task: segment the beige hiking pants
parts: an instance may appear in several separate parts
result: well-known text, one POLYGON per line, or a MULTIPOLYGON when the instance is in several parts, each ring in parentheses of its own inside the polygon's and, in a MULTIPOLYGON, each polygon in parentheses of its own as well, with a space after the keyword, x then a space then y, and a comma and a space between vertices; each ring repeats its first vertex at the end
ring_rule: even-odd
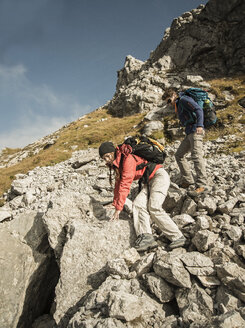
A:
POLYGON ((174 222, 164 210, 163 211, 162 205, 166 197, 167 193, 170 183, 170 179, 168 174, 163 168, 159 168, 156 172, 154 176, 149 183, 150 191, 150 196, 148 201, 147 192, 147 185, 145 185, 135 199, 133 203, 133 213, 134 225, 135 231, 137 236, 143 233, 152 233, 150 224, 151 220, 154 221, 168 239, 172 241, 177 239, 181 237, 182 233, 174 222))
POLYGON ((205 186, 207 184, 206 177, 206 172, 204 156, 203 149, 203 140, 204 134, 190 133, 192 134, 187 135, 181 143, 175 155, 176 160, 179 167, 182 178, 182 183, 194 184, 194 181, 190 165, 185 157, 187 153, 191 152, 191 157, 194 164, 194 168, 196 173, 196 183, 197 187, 205 186))

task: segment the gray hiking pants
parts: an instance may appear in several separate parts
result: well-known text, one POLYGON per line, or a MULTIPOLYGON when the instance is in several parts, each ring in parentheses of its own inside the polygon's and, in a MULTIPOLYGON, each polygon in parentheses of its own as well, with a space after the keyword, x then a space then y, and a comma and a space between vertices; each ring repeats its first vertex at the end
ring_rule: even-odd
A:
POLYGON ((143 233, 152 233, 150 224, 151 220, 154 221, 168 239, 172 241, 177 239, 181 237, 182 233, 174 222, 164 210, 163 211, 162 205, 166 197, 167 193, 170 183, 170 179, 168 174, 163 168, 159 168, 156 172, 154 176, 149 183, 150 192, 149 201, 147 195, 147 185, 145 185, 135 199, 133 203, 133 213, 134 225, 135 231, 137 236, 143 233))
POLYGON ((204 134, 190 133, 192 134, 187 135, 181 143, 175 155, 176 160, 179 167, 182 178, 182 183, 195 184, 193 177, 192 172, 190 165, 185 157, 187 153, 191 152, 191 157, 194 164, 196 175, 196 183, 197 187, 205 186, 207 184, 206 177, 206 170, 203 149, 203 140, 204 134))

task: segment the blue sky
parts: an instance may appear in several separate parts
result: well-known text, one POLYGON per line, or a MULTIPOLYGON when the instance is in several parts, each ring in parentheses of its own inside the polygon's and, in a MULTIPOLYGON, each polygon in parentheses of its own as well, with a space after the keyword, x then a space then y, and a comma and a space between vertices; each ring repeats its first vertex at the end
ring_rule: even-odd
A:
POLYGON ((68 123, 106 103, 114 95, 117 78, 117 71, 123 67, 125 58, 129 54, 141 60, 146 60, 162 39, 165 29, 171 25, 172 20, 184 12, 195 8, 201 3, 206 4, 206 0, 66 0, 0 0, 0 124, 0 149, 7 147, 22 147, 58 129, 68 123))

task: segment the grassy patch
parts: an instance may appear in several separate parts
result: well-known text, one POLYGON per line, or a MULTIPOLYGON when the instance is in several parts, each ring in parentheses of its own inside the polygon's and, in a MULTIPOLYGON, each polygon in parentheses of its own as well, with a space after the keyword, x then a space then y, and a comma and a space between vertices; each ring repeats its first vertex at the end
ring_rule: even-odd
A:
POLYGON ((158 131, 154 131, 151 135, 150 137, 156 140, 164 138, 164 131, 162 130, 156 130, 158 131))
MULTIPOLYGON (((145 114, 139 114, 120 118, 111 116, 105 108, 101 108, 91 113, 84 116, 78 120, 67 125, 54 134, 58 136, 55 144, 46 149, 41 150, 38 154, 34 154, 35 146, 29 145, 23 149, 29 152, 29 156, 17 164, 8 168, 4 168, 0 169, 0 195, 9 189, 10 185, 16 174, 21 173, 26 173, 38 166, 43 166, 54 165, 69 158, 74 150, 88 149, 88 147, 97 148, 103 141, 111 141, 117 144, 121 143, 126 136, 139 134, 142 127, 142 122, 145 114)), ((225 99, 224 91, 228 91, 233 95, 234 99, 228 103, 227 107, 217 111, 218 120, 218 124, 206 132, 206 140, 213 140, 226 135, 236 135, 241 138, 237 141, 227 142, 222 151, 230 153, 244 149, 244 144, 245 134, 243 125, 245 121, 245 109, 238 104, 238 101, 245 96, 245 76, 240 77, 219 79, 209 81, 213 92, 219 99, 225 99)), ((164 127, 164 131, 157 131, 152 134, 153 139, 160 139, 164 136, 167 142, 171 142, 171 139, 167 132, 169 128, 174 128, 179 127, 179 122, 175 115, 171 114, 163 117, 164 127)), ((7 148, 2 151, 2 156, 8 156, 17 153, 21 149, 15 149, 7 148)))
MULTIPOLYGON (((136 135, 139 131, 139 125, 145 115, 139 114, 127 117, 121 118, 112 117, 110 114, 108 114, 106 109, 99 109, 74 122, 73 122, 59 131, 59 137, 55 144, 35 155, 30 152, 30 156, 24 159, 19 163, 8 168, 4 168, 0 169, 0 196, 4 192, 8 190, 15 175, 19 173, 24 173, 24 174, 38 166, 45 166, 54 165, 69 158, 74 150, 73 151, 73 146, 77 146, 75 150, 87 149, 88 147, 97 148, 103 141, 111 141, 117 144, 121 143, 126 135, 136 135)), ((26 147, 26 150, 30 148, 26 147)))
POLYGON ((2 152, 1 156, 7 156, 12 155, 20 151, 22 149, 18 148, 9 148, 7 147, 3 149, 2 152))
POLYGON ((223 109, 217 111, 217 115, 218 119, 217 125, 208 130, 207 131, 205 139, 208 140, 214 140, 219 137, 223 137, 229 135, 236 135, 241 141, 239 140, 235 142, 228 143, 224 146, 223 150, 227 153, 235 151, 240 151, 245 149, 244 143, 245 137, 244 126, 242 126, 245 121, 245 109, 237 103, 238 101, 245 96, 245 86, 244 82, 245 76, 233 78, 226 78, 218 80, 213 80, 209 82, 212 88, 212 92, 216 94, 216 96, 222 99, 224 96, 223 91, 229 91, 233 95, 234 99, 229 102, 228 106, 223 109))
MULTIPOLYGON (((212 92, 215 93, 217 97, 224 98, 224 96, 223 92, 225 91, 229 91, 235 98, 239 97, 244 96, 245 88, 245 83, 244 85, 245 80, 245 76, 236 76, 238 77, 234 77, 219 79, 214 79, 208 82, 210 83, 212 88, 212 92)), ((238 101, 234 98, 234 102, 238 101)))

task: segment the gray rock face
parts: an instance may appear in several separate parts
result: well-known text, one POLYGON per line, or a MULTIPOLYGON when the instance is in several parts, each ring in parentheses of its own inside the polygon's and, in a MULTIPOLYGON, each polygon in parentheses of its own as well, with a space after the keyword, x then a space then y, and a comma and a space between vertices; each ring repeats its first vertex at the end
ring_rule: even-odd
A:
MULTIPOLYGON (((225 76, 231 74, 240 74, 244 72, 245 62, 245 41, 243 36, 245 33, 245 26, 243 16, 245 5, 243 0, 225 0, 221 2, 218 0, 210 0, 206 6, 200 6, 192 11, 183 13, 181 16, 173 20, 171 27, 166 30, 162 40, 155 50, 151 53, 150 57, 146 62, 142 62, 130 56, 126 56, 125 65, 118 73, 118 78, 116 92, 112 100, 107 104, 109 109, 112 114, 119 116, 129 115, 135 113, 153 111, 161 111, 163 115, 168 114, 168 108, 166 108, 166 103, 163 99, 165 89, 172 87, 179 89, 185 86, 197 86, 209 89, 209 85, 203 79, 203 77, 218 76, 216 75, 225 76)), ((239 103, 243 104, 242 99, 239 103)), ((223 103, 221 107, 225 107, 223 103)))
POLYGON ((147 136, 151 136, 154 131, 159 131, 157 130, 163 131, 163 127, 164 127, 162 123, 159 121, 152 121, 150 122, 145 124, 144 128, 142 132, 143 134, 147 136))
POLYGON ((180 256, 176 256, 175 254, 169 254, 161 252, 157 254, 154 264, 153 268, 155 273, 170 283, 176 286, 188 288, 191 288, 191 283, 190 276, 188 272, 184 267, 183 263, 181 261, 180 256))
MULTIPOLYGON (((212 260, 208 257, 198 252, 189 252, 187 253, 182 255, 181 258, 182 261, 185 265, 189 271, 191 271, 192 274, 197 274, 204 275, 203 272, 205 272, 205 268, 213 268, 214 265, 213 264, 212 260)), ((207 269, 207 271, 211 271, 212 272, 214 270, 207 269)))
POLYGON ((173 217, 174 222, 178 225, 179 228, 182 228, 190 224, 195 222, 195 220, 188 214, 179 214, 181 215, 177 215, 173 217))
MULTIPOLYGON (((64 328, 77 326, 82 327, 122 327, 133 328, 136 321, 139 327, 175 327, 181 324, 202 327, 212 327, 215 322, 224 325, 228 322, 242 322, 241 311, 244 305, 244 226, 243 211, 245 202, 244 186, 234 182, 232 176, 235 164, 237 174, 242 177, 245 170, 243 154, 236 157, 228 155, 213 155, 207 159, 207 167, 216 183, 207 194, 195 200, 188 197, 186 191, 172 182, 164 206, 172 215, 176 214, 173 218, 187 238, 187 246, 169 252, 168 243, 153 224, 153 232, 159 244, 157 249, 140 255, 133 246, 135 238, 131 214, 132 200, 135 195, 134 190, 118 222, 108 222, 113 211, 105 206, 112 201, 112 189, 109 184, 107 169, 98 157, 97 150, 74 152, 72 159, 51 167, 37 168, 25 175, 20 175, 13 184, 7 195, 8 200, 2 209, 3 213, 8 212, 1 224, 1 257, 3 272, 0 279, 1 293, 1 327, 24 327, 33 325, 34 328, 53 327, 64 328), (230 203, 229 209, 223 213, 219 208, 230 203), (184 207, 190 214, 182 213, 184 207), (178 310, 173 307, 177 300, 178 310), (210 204, 218 204, 216 209, 210 204)), ((178 180, 178 169, 169 155, 165 164, 173 182, 178 180)), ((168 153, 173 155, 179 142, 165 148, 168 153)), ((211 153, 215 154, 215 150, 219 143, 207 144, 211 153)))
POLYGON ((218 237, 218 235, 210 231, 206 230, 202 230, 202 231, 197 232, 192 241, 194 245, 195 245, 199 252, 204 252, 208 250, 214 244, 218 237))
MULTIPOLYGON (((95 328, 165 328, 188 327, 193 328, 244 327, 245 281, 245 225, 245 152, 228 155, 220 153, 220 148, 224 143, 237 141, 233 134, 205 143, 206 163, 209 180, 209 191, 195 199, 189 197, 185 189, 178 187, 180 176, 174 157, 179 141, 166 147, 167 157, 164 165, 171 178, 171 185, 163 206, 179 227, 187 239, 185 247, 170 251, 166 239, 156 225, 151 225, 159 248, 139 254, 134 247, 135 237, 132 220, 132 202, 136 193, 132 191, 118 222, 108 221, 114 211, 106 206, 113 200, 113 190, 108 181, 108 170, 99 158, 97 148, 74 152, 71 159, 51 167, 39 167, 25 174, 17 175, 10 189, 4 196, 6 203, 0 210, 0 260, 1 264, 0 287, 0 328, 72 328, 76 327, 95 328)), ((170 86, 178 89, 191 86, 210 88, 204 77, 219 73, 241 73, 244 68, 244 23, 243 15, 245 2, 240 0, 224 1, 210 0, 207 5, 186 13, 173 21, 171 28, 167 30, 163 39, 148 61, 142 62, 128 55, 123 69, 118 72, 117 90, 112 100, 107 104, 111 113, 119 116, 148 111, 144 133, 148 135, 163 128, 162 121, 172 110, 164 98, 164 91, 170 86)), ((49 136, 1 162, 4 166, 13 165, 27 156, 29 151, 47 148, 57 140, 57 133, 49 136)), ((232 95, 225 91, 223 99, 210 95, 219 109, 232 101, 232 95)), ((169 124, 168 131, 177 139, 182 132, 169 124)))
POLYGON ((203 319, 212 315, 213 311, 213 302, 211 297, 202 289, 196 284, 193 284, 192 289, 179 289, 176 293, 176 299, 182 315, 184 322, 189 323, 189 324, 193 322, 198 321, 197 322, 203 319))
POLYGON ((180 67, 185 65, 190 68, 193 67, 200 73, 204 69, 214 74, 214 69, 223 74, 223 72, 233 72, 238 70, 239 62, 244 54, 244 40, 241 36, 239 29, 244 29, 241 13, 244 8, 244 2, 237 0, 220 2, 216 0, 210 0, 206 6, 183 14, 182 16, 174 20, 171 26, 171 29, 166 31, 163 39, 157 48, 151 55, 151 59, 155 62, 164 56, 170 56, 171 60, 173 66, 180 67), (223 49, 223 53, 227 63, 219 63, 217 61, 219 49, 223 49), (220 35, 227 35, 226 43, 224 44, 220 35), (238 51, 232 64, 232 57, 236 48, 238 51), (240 50, 238 50, 238 44, 242 45, 240 50), (209 65, 202 65, 207 61, 209 65))
POLYGON ((216 319, 213 320, 213 324, 214 326, 223 328, 230 327, 235 327, 240 328, 244 327, 245 323, 245 321, 242 317, 239 312, 234 311, 230 311, 220 316, 216 319))
POLYGON ((241 301, 237 298, 231 294, 231 292, 223 285, 219 287, 216 296, 216 301, 218 305, 219 309, 222 314, 222 312, 224 313, 235 310, 238 310, 242 305, 241 301))
POLYGON ((47 234, 42 221, 42 217, 33 211, 30 211, 15 218, 15 220, 1 224, 0 236, 0 251, 1 267, 0 290, 1 297, 0 298, 1 305, 0 312, 0 325, 2 328, 31 326, 34 319, 43 313, 48 302, 52 301, 52 290, 57 283, 58 277, 58 269, 51 251, 48 246, 47 234))
POLYGON ((219 265, 217 268, 217 273, 223 284, 231 288, 236 296, 242 301, 245 302, 245 269, 239 267, 237 264, 233 263, 228 263, 225 265, 220 267, 219 265))
POLYGON ((151 254, 146 254, 146 255, 141 257, 141 259, 136 262, 133 266, 133 270, 137 273, 138 276, 142 276, 142 275, 151 271, 152 271, 154 255, 154 253, 149 253, 151 254))
POLYGON ((203 209, 207 210, 209 214, 213 214, 215 211, 217 207, 216 202, 213 198, 209 197, 205 197, 204 199, 199 201, 198 204, 198 209, 203 209))
MULTIPOLYGON (((165 318, 165 313, 161 305, 152 299, 141 289, 138 281, 134 279, 130 280, 119 279, 115 279, 108 277, 102 285, 97 290, 92 292, 86 299, 83 305, 70 321, 68 327, 73 327, 88 322, 87 317, 90 311, 96 310, 97 313, 109 313, 110 318, 118 319, 118 327, 124 327, 124 325, 120 320, 124 320, 130 323, 137 319, 140 326, 144 327, 159 316, 163 319, 165 318)), ((94 327, 97 319, 95 314, 93 319, 90 319, 91 327, 94 327)), ((131 327, 131 325, 125 325, 126 326, 131 327)))
POLYGON ((7 219, 11 218, 11 211, 3 207, 1 208, 0 209, 0 222, 1 222, 7 219))
POLYGON ((145 275, 145 279, 149 289, 159 300, 160 302, 165 303, 166 303, 174 299, 174 295, 173 288, 163 279, 157 275, 152 273, 150 273, 145 275))
POLYGON ((196 213, 196 210, 197 206, 194 200, 187 198, 184 202, 181 211, 182 214, 187 214, 191 216, 195 213, 196 213))
MULTIPOLYGON (((133 233, 128 222, 119 221, 113 224, 107 221, 100 221, 92 216, 88 217, 84 212, 90 210, 86 203, 86 197, 70 194, 57 199, 57 203, 52 202, 52 208, 48 209, 44 219, 49 235, 50 244, 55 251, 57 257, 60 264, 61 270, 60 280, 56 288, 56 309, 54 316, 57 323, 61 320, 64 314, 72 307, 92 288, 100 284, 105 279, 106 273, 106 268, 104 268, 108 260, 118 256, 126 249, 130 247, 131 234, 133 233)), ((117 271, 124 276, 128 274, 128 270, 124 260, 124 265, 116 267, 112 262, 108 267, 109 271, 115 275, 117 271)))

